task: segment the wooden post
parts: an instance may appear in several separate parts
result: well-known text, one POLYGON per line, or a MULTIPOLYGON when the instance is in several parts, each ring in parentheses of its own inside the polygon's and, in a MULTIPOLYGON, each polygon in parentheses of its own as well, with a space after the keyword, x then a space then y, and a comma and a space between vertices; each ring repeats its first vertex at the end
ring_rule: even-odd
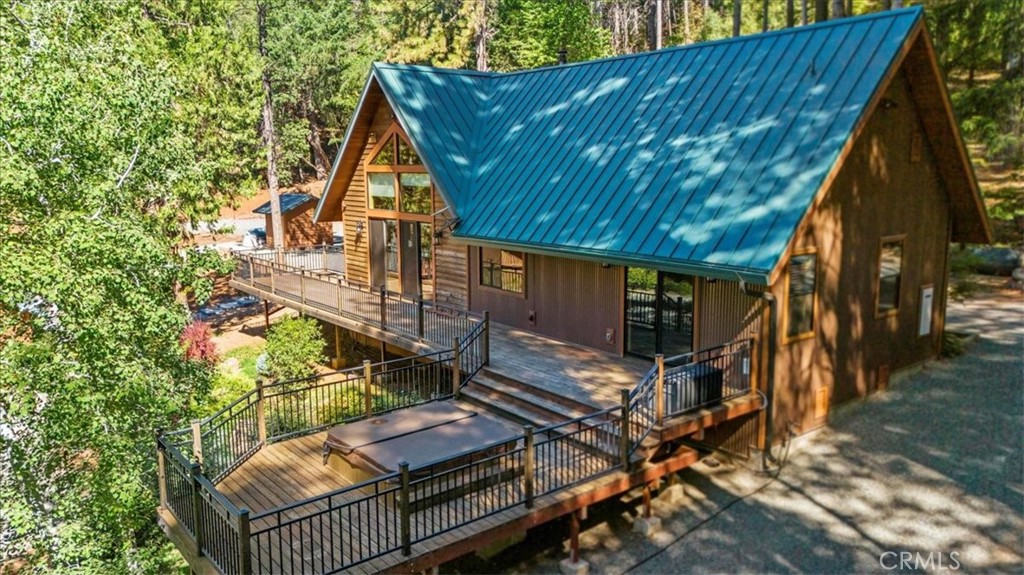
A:
POLYGON ((341 341, 341 330, 340 326, 334 325, 335 360, 334 365, 334 369, 340 369, 343 364, 342 360, 341 341))
POLYGON ((410 478, 409 463, 403 460, 399 465, 401 477, 400 498, 400 530, 402 550, 402 555, 407 556, 411 554, 411 527, 410 520, 411 516, 410 493, 410 478))
POLYGON ((452 373, 453 396, 457 401, 460 397, 461 377, 460 352, 461 342, 459 337, 453 338, 452 373))
POLYGON ((664 354, 656 354, 655 358, 657 370, 657 376, 655 390, 655 401, 656 421, 658 426, 662 426, 664 422, 665 397, 664 392, 664 354))
POLYGON ((373 414, 372 381, 373 376, 372 371, 372 365, 369 359, 363 359, 364 379, 364 389, 365 415, 367 418, 371 418, 373 414))
POLYGON ((421 296, 416 298, 417 308, 417 332, 419 339, 423 340, 425 333, 424 301, 421 296))
POLYGON ((643 516, 646 519, 650 519, 652 516, 651 499, 651 483, 645 483, 643 491, 643 505, 644 509, 643 516))
POLYGON ((621 462, 624 471, 628 472, 630 461, 630 441, 629 432, 630 422, 629 395, 630 391, 627 389, 622 389, 620 394, 621 400, 621 415, 620 446, 621 462))
POLYGON ((276 265, 273 263, 269 264, 270 271, 271 289, 271 293, 277 294, 276 293, 275 279, 276 273, 276 265))
POLYGON ((270 309, 269 300, 264 300, 264 308, 265 330, 265 336, 268 331, 269 333, 270 325, 270 309))
POLYGON ((265 410, 265 396, 264 381, 261 377, 256 379, 257 397, 256 413, 258 428, 258 439, 261 444, 266 445, 267 441, 267 432, 265 410))
POLYGON ((337 305, 338 315, 340 316, 342 312, 343 306, 343 290, 341 285, 341 281, 339 278, 335 284, 337 291, 337 305))
POLYGON ((164 449, 160 439, 163 434, 163 429, 158 429, 156 433, 157 441, 158 482, 159 496, 160 506, 166 508, 167 504, 166 466, 164 449))
POLYGON ((194 460, 200 464, 203 464, 202 442, 201 435, 201 420, 196 419, 192 421, 191 425, 194 460))
POLYGON ((250 538, 251 534, 250 519, 250 511, 244 507, 239 510, 237 529, 239 541, 238 550, 238 573, 245 575, 252 573, 251 549, 251 543, 250 538))
POLYGON ((482 350, 483 354, 483 360, 482 364, 485 366, 489 365, 489 345, 490 339, 489 335, 490 323, 489 311, 485 310, 483 313, 483 322, 484 324, 482 336, 483 340, 482 350))
POLYGON ((299 271, 300 287, 300 301, 303 306, 306 302, 305 297, 305 283, 304 281, 305 273, 304 269, 299 271))
POLYGON ((201 488, 197 477, 202 473, 200 463, 193 463, 190 468, 190 477, 192 496, 193 525, 192 527, 197 556, 203 556, 203 536, 202 513, 201 488))
POLYGON ((572 564, 575 564, 579 562, 579 532, 580 528, 579 521, 579 517, 577 511, 570 512, 570 559, 572 564))
POLYGON ((255 259, 251 256, 245 256, 245 259, 248 260, 250 275, 250 283, 251 287, 255 287, 255 259))
POLYGON ((524 481, 525 507, 529 509, 534 507, 534 481, 535 465, 534 428, 530 425, 524 426, 525 442, 525 458, 524 481))
POLYGON ((328 270, 327 246, 324 244, 321 245, 322 255, 322 269, 328 270))
POLYGON ((386 331, 387 319, 386 301, 387 295, 387 291, 385 286, 380 286, 380 317, 381 329, 386 331))

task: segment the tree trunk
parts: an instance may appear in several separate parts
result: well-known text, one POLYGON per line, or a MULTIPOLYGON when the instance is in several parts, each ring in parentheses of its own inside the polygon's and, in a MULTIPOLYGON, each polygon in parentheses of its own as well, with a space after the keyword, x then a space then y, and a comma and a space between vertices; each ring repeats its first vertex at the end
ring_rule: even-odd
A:
POLYGON ((767 32, 769 28, 769 0, 764 0, 763 3, 762 17, 763 19, 762 31, 767 32))
POLYGON ((795 0, 786 0, 786 27, 791 28, 795 26, 795 0))
POLYGON ((272 221, 273 247, 278 248, 284 248, 284 234, 278 186, 278 181, 276 159, 276 140, 273 122, 273 104, 270 72, 266 42, 267 36, 266 15, 267 7, 265 3, 261 2, 257 4, 259 53, 263 61, 262 84, 264 95, 262 131, 262 136, 267 152, 267 181, 270 197, 272 221))
POLYGON ((690 0, 683 0, 684 20, 684 43, 689 44, 691 40, 690 35, 691 35, 690 18, 690 0))
POLYGON ((837 19, 845 17, 845 7, 844 0, 833 0, 832 5, 832 18, 837 19))
POLYGON ((815 0, 815 23, 828 21, 828 0, 815 0))
POLYGON ((893 9, 900 9, 904 7, 903 4, 903 0, 892 0, 891 7, 893 9))
POLYGON ((663 32, 662 28, 663 24, 662 5, 662 0, 654 0, 654 12, 655 24, 654 28, 655 38, 654 46, 655 50, 659 50, 662 48, 663 38, 663 32))
POLYGON ((739 37, 741 30, 742 4, 742 0, 734 0, 733 11, 733 26, 732 33, 733 37, 739 37))
POLYGON ((809 9, 808 0, 802 0, 801 21, 802 25, 807 25, 809 20, 809 9))
POLYGON ((487 0, 482 0, 480 10, 477 19, 476 37, 475 39, 477 59, 476 68, 480 71, 488 71, 488 43, 491 32, 489 26, 488 7, 487 0))
POLYGON ((854 1, 852 0, 847 0, 845 15, 848 17, 854 16, 854 1))

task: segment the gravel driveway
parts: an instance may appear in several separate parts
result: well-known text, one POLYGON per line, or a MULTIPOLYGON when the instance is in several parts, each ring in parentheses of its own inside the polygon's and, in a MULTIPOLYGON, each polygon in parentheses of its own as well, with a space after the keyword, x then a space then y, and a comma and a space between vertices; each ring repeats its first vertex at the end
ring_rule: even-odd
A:
MULTIPOLYGON (((1024 299, 1002 293, 964 305, 950 304, 948 330, 980 334, 964 357, 933 362, 880 394, 834 411, 829 428, 794 441, 784 468, 775 479, 752 471, 753 462, 725 463, 714 468, 702 463, 683 474, 688 498, 676 504, 655 500, 655 513, 663 519, 663 530, 650 541, 629 531, 639 503, 635 496, 594 509, 582 535, 583 557, 591 562, 591 573, 895 573, 911 571, 917 560, 917 572, 1024 573, 1024 299)), ((527 542, 487 562, 471 559, 445 569, 465 572, 554 573, 566 552, 553 541, 565 540, 565 523, 554 523, 533 532, 527 542)))

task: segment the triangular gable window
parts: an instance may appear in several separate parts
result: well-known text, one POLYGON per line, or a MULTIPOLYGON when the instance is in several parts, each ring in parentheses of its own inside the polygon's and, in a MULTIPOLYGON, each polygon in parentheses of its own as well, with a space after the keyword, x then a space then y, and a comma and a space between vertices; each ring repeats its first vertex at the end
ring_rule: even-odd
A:
POLYGON ((417 165, 421 164, 421 160, 415 151, 405 138, 399 135, 397 138, 399 164, 404 165, 417 165))
POLYGON ((380 149, 376 156, 371 160, 371 164, 376 165, 382 165, 386 166, 394 164, 395 152, 394 136, 389 135, 387 141, 380 149))

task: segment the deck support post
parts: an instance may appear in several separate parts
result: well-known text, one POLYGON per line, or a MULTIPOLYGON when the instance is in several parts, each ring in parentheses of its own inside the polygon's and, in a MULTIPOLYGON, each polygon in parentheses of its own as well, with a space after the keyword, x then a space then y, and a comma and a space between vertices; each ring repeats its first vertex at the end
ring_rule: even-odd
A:
POLYGON ((643 517, 646 519, 650 519, 652 516, 651 497, 651 483, 644 483, 643 494, 643 517))
POLYGON ((251 549, 251 542, 250 511, 244 507, 239 510, 237 526, 238 539, 239 543, 238 548, 238 570, 240 574, 245 575, 252 573, 251 549))
POLYGON ((201 420, 196 419, 191 422, 192 442, 192 447, 195 461, 201 465, 203 462, 202 443, 201 432, 201 420))
POLYGON ((163 446, 160 440, 163 434, 163 429, 158 429, 156 432, 157 444, 158 482, 159 498, 160 506, 166 508, 167 504, 166 466, 165 455, 163 446))
POLYGON ((534 434, 534 428, 530 425, 524 426, 525 444, 524 494, 525 498, 525 508, 532 509, 534 505, 535 445, 534 434))
POLYGON ((663 354, 656 354, 655 359, 657 371, 657 377, 655 391, 655 398, 656 420, 658 426, 664 425, 664 410, 665 406, 664 383, 665 366, 663 354))
POLYGON ((380 316, 381 329, 387 332, 387 312, 386 305, 387 295, 387 291, 385 286, 381 286, 379 294, 380 316))
POLYGON ((340 369, 343 365, 341 337, 341 330, 340 326, 335 325, 333 326, 334 342, 334 356, 333 367, 336 369, 340 369))
POLYGON ((399 463, 401 483, 400 484, 400 529, 402 553, 405 557, 411 555, 411 529, 410 478, 409 462, 403 461, 399 463))
POLYGON ((191 502, 193 519, 194 523, 193 528, 193 535, 196 547, 196 552, 197 556, 203 556, 203 537, 201 487, 197 478, 201 473, 201 465, 198 463, 193 463, 190 468, 190 476, 192 500, 191 502))
POLYGON ((364 381, 364 391, 365 415, 367 418, 371 418, 373 414, 372 381, 372 365, 369 359, 363 359, 364 381))
POLYGON ((417 313, 417 333, 420 340, 424 339, 425 330, 424 302, 422 296, 416 297, 417 313))
POLYGON ((490 350, 489 342, 490 344, 490 315, 488 310, 483 310, 483 321, 484 325, 482 334, 483 340, 482 351, 483 349, 483 358, 482 365, 489 366, 490 350))
POLYGON ((630 440, 629 433, 630 429, 629 389, 622 389, 620 393, 621 401, 621 417, 620 442, 621 463, 624 471, 628 472, 630 463, 630 440))
POLYGON ((452 379, 453 395, 456 400, 460 399, 461 376, 460 350, 461 342, 459 337, 453 338, 452 359, 452 379))
POLYGON ((265 396, 264 379, 261 377, 256 380, 257 399, 256 410, 258 438, 261 445, 266 445, 267 441, 267 432, 265 410, 265 396))
POLYGON ((571 563, 575 564, 579 563, 580 558, 579 551, 579 536, 580 526, 579 515, 577 511, 570 512, 570 559, 571 563))

